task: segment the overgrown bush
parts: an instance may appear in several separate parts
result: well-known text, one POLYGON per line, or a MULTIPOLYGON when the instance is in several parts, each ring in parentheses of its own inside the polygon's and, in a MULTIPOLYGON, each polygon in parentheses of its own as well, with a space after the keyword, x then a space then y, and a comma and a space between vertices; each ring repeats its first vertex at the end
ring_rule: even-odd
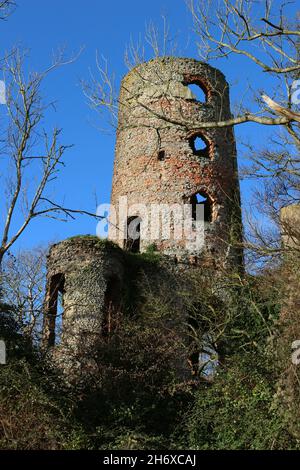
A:
POLYGON ((214 323, 222 325, 223 331, 219 339, 221 358, 218 372, 211 383, 201 385, 196 392, 194 405, 188 416, 189 446, 196 449, 298 449, 300 443, 290 432, 288 415, 278 400, 278 391, 280 372, 280 366, 278 359, 279 322, 282 305, 280 283, 277 282, 279 273, 267 272, 260 276, 231 279, 227 280, 225 311, 221 311, 219 320, 214 323))
POLYGON ((87 434, 93 435, 94 447, 103 449, 116 448, 136 448, 150 449, 168 448, 175 445, 173 441, 182 420, 183 413, 192 397, 190 387, 185 385, 176 370, 176 362, 183 361, 180 339, 173 330, 165 329, 162 322, 155 322, 139 318, 121 318, 112 336, 105 341, 100 343, 94 355, 94 360, 97 365, 97 372, 94 367, 90 377, 85 376, 85 386, 78 391, 81 397, 75 413, 78 420, 83 424, 87 434))
POLYGON ((298 449, 300 445, 297 435, 298 423, 294 420, 291 427, 292 408, 287 408, 282 399, 282 355, 290 339, 289 331, 282 323, 282 281, 279 271, 265 272, 258 276, 242 276, 236 273, 223 275, 195 269, 181 276, 164 273, 160 258, 151 259, 135 257, 131 262, 134 269, 146 263, 163 278, 161 283, 150 282, 146 272, 136 275, 137 284, 129 286, 135 300, 126 297, 125 311, 116 313, 113 330, 94 349, 91 358, 94 366, 81 382, 66 385, 64 379, 25 336, 8 311, 2 316, 1 333, 8 343, 9 363, 0 367, 0 447, 11 449, 182 449, 298 449), (218 355, 219 365, 213 377, 203 378, 200 372, 188 375, 187 358, 192 350, 200 351, 208 337, 218 355), (170 281, 175 282, 170 290, 170 281))
POLYGON ((72 419, 73 395, 68 396, 60 378, 37 350, 33 347, 28 338, 23 336, 22 329, 12 317, 5 307, 6 312, 0 313, 0 336, 5 340, 7 348, 7 364, 0 366, 0 449, 60 449, 77 448, 87 442, 85 437, 79 425, 72 419))

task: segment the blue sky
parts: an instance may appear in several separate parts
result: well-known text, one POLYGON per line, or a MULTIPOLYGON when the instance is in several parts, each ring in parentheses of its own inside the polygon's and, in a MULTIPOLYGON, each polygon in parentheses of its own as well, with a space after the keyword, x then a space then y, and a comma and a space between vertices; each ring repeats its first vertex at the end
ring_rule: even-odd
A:
MULTIPOLYGON (((65 162, 67 163, 53 189, 56 200, 64 202, 65 206, 95 211, 95 192, 99 203, 109 202, 111 186, 115 139, 113 128, 109 134, 102 134, 97 127, 103 125, 98 115, 88 107, 87 101, 82 92, 80 80, 89 78, 89 69, 95 70, 95 54, 96 50, 108 59, 109 67, 115 73, 117 85, 127 70, 124 64, 124 51, 131 38, 138 39, 139 34, 144 32, 145 26, 150 20, 161 25, 161 14, 167 15, 172 33, 177 37, 180 55, 198 58, 195 35, 192 30, 192 21, 184 0, 153 0, 149 2, 134 0, 121 1, 81 0, 17 0, 18 7, 9 20, 0 24, 0 41, 1 55, 16 44, 31 51, 29 63, 32 70, 41 70, 49 65, 53 51, 64 45, 68 55, 84 46, 84 50, 74 63, 58 70, 48 77, 44 85, 44 93, 48 101, 56 100, 56 111, 51 111, 47 123, 50 127, 56 124, 63 129, 62 142, 74 146, 66 153, 65 162)), ((96 221, 80 215, 76 220, 66 223, 47 220, 36 220, 17 243, 16 248, 28 248, 38 244, 62 239, 75 234, 95 233, 96 221)), ((234 59, 211 64, 221 69, 231 85, 231 97, 232 105, 240 100, 240 96, 244 94, 249 81, 254 88, 271 85, 256 66, 238 58, 234 59)), ((253 125, 243 125, 236 130, 239 153, 243 153, 240 143, 246 139, 256 143, 265 141, 269 130, 253 125)), ((249 204, 251 187, 250 183, 242 183, 242 197, 244 208, 249 204)))

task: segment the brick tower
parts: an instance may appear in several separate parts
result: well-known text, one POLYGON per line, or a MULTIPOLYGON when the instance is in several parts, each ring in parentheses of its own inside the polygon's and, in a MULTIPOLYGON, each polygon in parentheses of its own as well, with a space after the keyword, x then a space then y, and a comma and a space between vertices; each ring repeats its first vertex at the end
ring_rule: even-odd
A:
POLYGON ((155 245, 158 251, 181 259, 187 256, 199 259, 205 252, 226 266, 230 260, 236 263, 239 257, 233 245, 241 240, 241 223, 239 189, 234 135, 231 127, 203 129, 201 123, 226 120, 231 117, 228 85, 222 73, 205 63, 186 58, 167 57, 155 59, 137 66, 126 75, 121 84, 119 118, 118 126, 111 202, 116 211, 111 219, 109 238, 123 248, 144 252, 149 245, 155 245), (204 247, 200 249, 188 243, 186 233, 175 240, 176 215, 172 211, 166 216, 163 207, 175 205, 190 204, 193 220, 198 204, 204 208, 204 247), (162 211, 159 222, 152 215, 152 205, 158 205, 162 211), (135 223, 137 236, 131 237, 127 229, 130 223, 135 223), (171 219, 170 234, 161 228, 171 219), (199 99, 192 91, 194 86, 203 94, 199 99), (120 215, 120 208, 126 201, 128 210, 120 215), (147 207, 146 214, 138 208, 141 204, 147 207), (159 224, 160 228, 152 230, 154 224, 159 224))

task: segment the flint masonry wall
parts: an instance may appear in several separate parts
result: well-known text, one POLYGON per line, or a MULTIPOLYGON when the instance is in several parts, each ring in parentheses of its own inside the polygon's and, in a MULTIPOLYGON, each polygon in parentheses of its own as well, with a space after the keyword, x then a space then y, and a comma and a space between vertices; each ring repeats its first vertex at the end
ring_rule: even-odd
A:
MULTIPOLYGON (((181 292, 184 284, 184 267, 176 265, 172 259, 155 255, 145 256, 137 256, 125 252, 110 242, 91 236, 80 236, 65 240, 52 246, 47 257, 47 269, 46 292, 44 307, 43 344, 45 349, 49 351, 54 362, 65 374, 70 382, 85 380, 88 374, 92 374, 98 369, 94 358, 100 343, 107 340, 108 336, 114 332, 114 323, 118 313, 135 313, 141 309, 141 303, 150 284, 154 292, 164 292, 176 315, 166 319, 166 326, 180 331, 185 310, 181 297, 176 295, 176 291, 181 292), (145 288, 142 284, 145 279, 145 288), (175 292, 170 290, 171 285, 175 292)), ((189 377, 190 370, 185 361, 176 357, 174 361, 174 368, 181 377, 189 377)))
MULTIPOLYGON (((144 204, 149 208, 151 204, 177 204, 190 203, 192 197, 197 193, 205 195, 209 199, 211 218, 205 225, 205 250, 224 264, 238 253, 232 251, 232 234, 237 242, 241 239, 240 204, 235 142, 232 128, 201 130, 201 122, 226 120, 231 117, 228 85, 222 73, 206 64, 193 59, 168 57, 155 59, 134 68, 122 81, 120 97, 120 105, 111 203, 116 207, 117 218, 110 227, 109 238, 124 248, 122 236, 126 229, 126 221, 118 218, 120 197, 127 196, 128 206, 132 209, 128 216, 140 215, 134 204, 144 204), (203 90, 206 96, 205 102, 198 102, 187 85, 196 84, 203 90), (208 147, 202 152, 196 152, 192 142, 197 135, 203 138, 208 147), (115 230, 115 224, 120 230, 115 230)), ((160 234, 155 240, 149 238, 149 232, 143 231, 143 216, 142 214, 140 250, 145 251, 148 245, 154 243, 161 252, 181 258, 186 256, 187 239, 175 240, 171 237, 165 240, 160 234)), ((196 256, 201 254, 197 249, 191 253, 196 256)))
POLYGON ((52 246, 48 255, 47 272, 47 286, 45 302, 44 333, 44 343, 46 347, 53 346, 59 343, 61 347, 67 350, 68 355, 75 355, 87 352, 105 331, 107 327, 107 316, 111 310, 117 309, 120 305, 124 279, 124 264, 122 251, 108 242, 101 241, 95 237, 75 237, 52 246), (62 299, 62 304, 59 308, 59 295, 62 299), (60 316, 63 310, 63 320, 60 316))

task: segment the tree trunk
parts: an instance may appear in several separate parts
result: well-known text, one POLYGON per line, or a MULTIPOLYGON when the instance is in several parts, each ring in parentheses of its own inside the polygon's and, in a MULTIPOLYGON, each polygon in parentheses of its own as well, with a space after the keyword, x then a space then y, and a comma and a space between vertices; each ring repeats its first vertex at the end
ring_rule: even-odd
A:
POLYGON ((2 264, 5 252, 1 247, 0 250, 0 273, 1 275, 2 265, 2 264))

